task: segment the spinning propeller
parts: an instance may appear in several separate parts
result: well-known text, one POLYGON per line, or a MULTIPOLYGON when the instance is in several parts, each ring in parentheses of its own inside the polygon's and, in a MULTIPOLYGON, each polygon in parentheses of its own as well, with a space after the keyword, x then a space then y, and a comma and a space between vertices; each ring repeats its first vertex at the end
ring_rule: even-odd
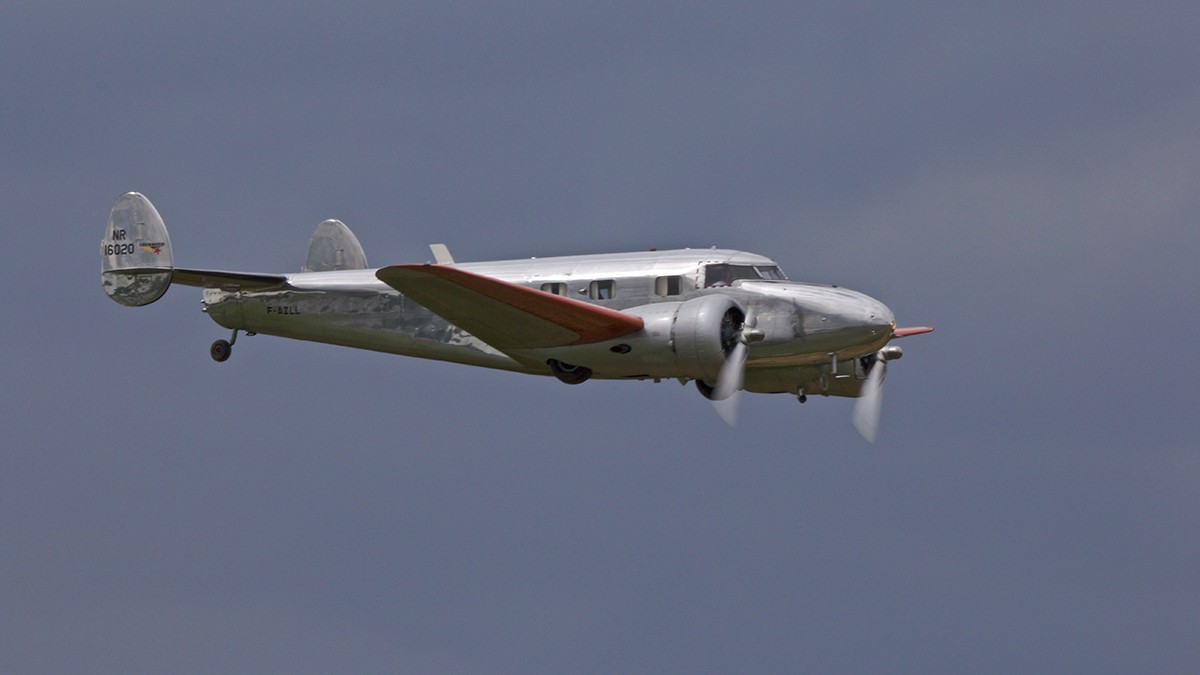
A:
MULTIPOLYGON (((735 426, 737 417, 739 394, 744 383, 745 367, 748 354, 748 343, 756 338, 761 339, 761 334, 754 330, 754 319, 748 316, 740 326, 730 325, 727 339, 732 345, 720 370, 710 397, 717 412, 728 425, 735 426)), ((898 346, 888 346, 866 357, 864 365, 868 370, 867 377, 860 390, 852 416, 852 422, 864 439, 871 443, 875 441, 881 415, 882 401, 882 387, 886 374, 888 361, 899 359, 904 354, 898 346)), ((902 337, 932 330, 927 328, 897 330, 894 337, 902 337)))
POLYGON ((744 367, 748 350, 746 343, 739 333, 738 341, 727 357, 719 373, 712 395, 712 402, 717 412, 730 427, 735 426, 739 395, 744 380, 744 367))
POLYGON ((882 403, 882 386, 887 367, 887 358, 882 351, 875 355, 866 380, 861 389, 853 411, 852 420, 855 427, 863 437, 870 443, 874 442, 879 423, 882 403))
POLYGON ((726 315, 730 334, 724 340, 733 343, 719 372, 711 396, 712 402, 717 412, 728 425, 732 427, 736 425, 739 394, 743 386, 745 365, 748 354, 749 331, 754 327, 755 323, 753 316, 747 316, 738 326, 735 322, 737 318, 732 311, 726 315))

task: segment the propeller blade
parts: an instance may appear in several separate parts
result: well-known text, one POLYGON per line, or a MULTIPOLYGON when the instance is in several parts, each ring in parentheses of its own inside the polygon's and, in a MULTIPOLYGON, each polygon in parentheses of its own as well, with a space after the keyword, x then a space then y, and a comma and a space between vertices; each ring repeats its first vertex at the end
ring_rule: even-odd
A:
POLYGON ((714 406, 718 413, 727 424, 732 427, 736 424, 738 394, 742 387, 744 374, 744 367, 747 356, 747 347, 745 343, 739 340, 730 353, 720 371, 714 388, 712 397, 714 406))
POLYGON ((881 358, 876 361, 870 371, 868 377, 861 390, 853 412, 853 424, 862 436, 870 443, 874 442, 880 419, 882 400, 882 384, 886 371, 886 361, 881 358))

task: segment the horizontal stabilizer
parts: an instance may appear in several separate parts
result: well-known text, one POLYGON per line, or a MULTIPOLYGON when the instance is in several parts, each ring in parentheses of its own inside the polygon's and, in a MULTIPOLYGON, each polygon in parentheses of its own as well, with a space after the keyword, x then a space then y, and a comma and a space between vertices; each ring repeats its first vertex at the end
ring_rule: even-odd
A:
POLYGON ((382 268, 376 272, 377 278, 459 327, 500 350, 528 349, 600 342, 639 331, 644 326, 641 318, 610 309, 464 271, 455 267, 431 265, 401 265, 382 268))
POLYGON ((287 277, 283 275, 276 275, 209 270, 175 269, 171 281, 176 284, 206 288, 214 288, 231 291, 242 290, 263 290, 282 286, 287 283, 287 277))
POLYGON ((174 268, 170 241, 164 222, 153 204, 144 196, 134 191, 120 196, 116 201, 110 215, 105 235, 101 242, 101 286, 114 301, 127 306, 140 306, 149 304, 161 297, 172 284, 231 290, 261 290, 287 285, 287 276, 174 268))

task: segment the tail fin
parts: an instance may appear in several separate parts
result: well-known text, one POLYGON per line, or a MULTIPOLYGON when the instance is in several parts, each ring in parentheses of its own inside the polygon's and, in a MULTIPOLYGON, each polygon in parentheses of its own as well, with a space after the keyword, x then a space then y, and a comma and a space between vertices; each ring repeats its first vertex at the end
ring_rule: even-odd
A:
POLYGON ((130 192, 120 196, 114 204, 109 218, 105 236, 101 241, 101 285, 106 294, 115 301, 125 306, 142 306, 152 303, 162 296, 170 285, 173 273, 173 261, 168 233, 161 217, 151 202, 142 194, 130 192))
POLYGON ((350 269, 364 269, 368 267, 364 251, 359 241, 347 226, 339 220, 331 219, 319 224, 311 237, 305 263, 302 272, 319 272, 350 269))

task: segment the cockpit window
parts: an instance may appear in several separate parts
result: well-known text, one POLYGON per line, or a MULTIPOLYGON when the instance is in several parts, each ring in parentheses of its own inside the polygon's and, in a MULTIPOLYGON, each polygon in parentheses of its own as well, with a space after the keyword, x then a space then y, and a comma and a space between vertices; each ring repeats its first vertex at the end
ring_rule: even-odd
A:
POLYGON ((735 280, 742 279, 752 279, 785 280, 786 278, 777 266, 761 265, 757 266, 747 265, 711 264, 705 267, 705 287, 718 287, 732 285, 735 280))
POLYGON ((787 278, 777 266, 756 266, 756 270, 759 272, 762 279, 773 280, 786 280, 787 278))
POLYGON ((730 286, 736 279, 756 279, 760 278, 758 273, 753 266, 721 264, 711 264, 706 267, 705 286, 710 287, 730 286))

